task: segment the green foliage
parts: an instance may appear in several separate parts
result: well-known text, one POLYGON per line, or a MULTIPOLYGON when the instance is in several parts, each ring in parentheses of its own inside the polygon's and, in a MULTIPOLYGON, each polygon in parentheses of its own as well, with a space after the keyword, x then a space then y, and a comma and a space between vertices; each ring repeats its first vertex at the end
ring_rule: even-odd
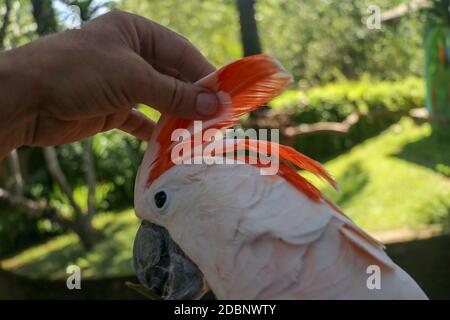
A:
POLYGON ((448 0, 430 0, 431 6, 424 8, 421 13, 425 16, 426 22, 428 26, 434 26, 439 25, 446 26, 450 26, 450 4, 448 0))
POLYGON ((28 246, 47 239, 51 236, 56 234, 61 230, 47 219, 32 219, 28 217, 22 212, 18 210, 8 209, 1 209, 0 216, 0 257, 3 257, 19 250, 25 249, 28 246))
POLYGON ((109 203, 108 209, 117 209, 118 207, 129 206, 133 204, 134 186, 134 181, 145 150, 146 144, 127 134, 117 131, 113 131, 96 136, 94 140, 94 152, 96 160, 97 178, 100 183, 111 183, 112 188, 105 199, 109 203))
POLYGON ((424 81, 418 78, 410 77, 398 82, 384 81, 376 81, 368 77, 364 77, 359 81, 347 81, 336 83, 332 83, 306 91, 290 90, 284 93, 271 102, 271 106, 276 109, 282 109, 287 108, 295 110, 295 118, 298 123, 309 123, 323 121, 342 121, 346 117, 353 112, 365 113, 377 110, 406 111, 412 108, 423 107, 424 103, 424 81))
POLYGON ((365 73, 369 73, 380 79, 397 79, 410 74, 421 75, 423 67, 421 44, 422 40, 421 35, 422 23, 413 16, 405 16, 393 23, 383 23, 381 30, 372 30, 366 27, 365 21, 370 14, 367 10, 369 5, 378 5, 382 11, 393 8, 402 1, 364 0, 331 1, 327 0, 303 1, 293 0, 289 1, 266 0, 257 2, 257 6, 261 36, 265 50, 279 58, 297 80, 301 80, 310 85, 320 83, 337 80, 342 75, 355 80, 365 73))
MULTIPOLYGON (((314 123, 323 121, 332 122, 341 122, 349 115, 354 112, 364 113, 381 110, 405 112, 412 108, 424 107, 424 85, 422 79, 410 77, 400 82, 376 81, 365 76, 360 82, 348 81, 337 83, 333 83, 306 91, 287 91, 275 99, 270 105, 276 109, 290 109, 294 111, 293 117, 296 123, 314 123)), ((297 139, 295 146, 303 152, 317 159, 324 160, 339 154, 367 138, 376 134, 399 119, 399 115, 374 119, 361 119, 351 130, 348 135, 337 135, 333 133, 321 133, 297 139)))
MULTIPOLYGON (((133 201, 134 187, 134 181, 145 150, 145 144, 131 136, 118 130, 108 132, 96 135, 93 141, 93 151, 95 160, 95 164, 97 184, 96 195, 97 199, 96 204, 98 210, 110 210, 132 205, 133 201)), ((81 205, 86 204, 87 194, 86 180, 83 153, 83 141, 61 146, 57 148, 60 163, 67 178, 74 188, 75 197, 79 199, 81 205)), ((61 204, 66 203, 65 197, 61 194, 57 194, 57 188, 54 188, 51 196, 61 202, 61 204)))
MULTIPOLYGON (((12 3, 12 8, 10 16, 10 23, 6 31, 6 36, 4 40, 4 48, 9 49, 17 47, 25 44, 37 38, 35 31, 35 25, 32 13, 31 5, 31 1, 13 0, 12 3)), ((0 1, 0 13, 4 14, 3 13, 4 9, 4 1, 0 1)), ((0 21, 0 26, 2 25, 3 21, 0 21)))
POLYGON ((131 1, 123 1, 117 6, 120 8, 148 18, 185 36, 205 55, 210 59, 213 64, 219 66, 236 59, 242 55, 242 51, 240 43, 238 15, 234 5, 234 1, 226 0, 211 0, 207 1, 185 0, 133 0, 131 1))
MULTIPOLYGON (((406 16, 392 23, 382 25, 382 30, 369 30, 363 21, 369 16, 367 9, 369 4, 380 6, 382 10, 390 9, 402 1, 375 0, 371 1, 361 0, 336 1, 320 0, 300 1, 296 0, 262 0, 256 2, 257 19, 263 50, 276 56, 294 76, 296 80, 304 82, 309 85, 335 80, 343 75, 355 80, 365 73, 370 73, 375 77, 382 79, 398 79, 407 75, 421 75, 423 68, 423 53, 421 49, 423 22, 414 16, 406 16)), ((187 0, 129 0, 120 2, 118 7, 149 18, 184 35, 195 45, 218 67, 242 56, 242 47, 240 41, 238 16, 234 0, 191 1, 187 0)))
MULTIPOLYGON (((96 211, 115 210, 119 208, 128 207, 133 204, 134 184, 136 174, 146 148, 146 144, 127 134, 118 130, 114 130, 99 134, 93 138, 93 149, 97 183, 96 192, 96 211)), ((30 174, 27 185, 26 194, 35 199, 46 199, 51 205, 71 215, 71 210, 66 197, 52 180, 47 170, 46 164, 40 148, 29 149, 30 159, 28 170, 30 174)), ((86 208, 87 196, 86 171, 84 157, 83 141, 81 141, 56 147, 59 161, 65 175, 74 192, 75 199, 82 209, 86 208)))

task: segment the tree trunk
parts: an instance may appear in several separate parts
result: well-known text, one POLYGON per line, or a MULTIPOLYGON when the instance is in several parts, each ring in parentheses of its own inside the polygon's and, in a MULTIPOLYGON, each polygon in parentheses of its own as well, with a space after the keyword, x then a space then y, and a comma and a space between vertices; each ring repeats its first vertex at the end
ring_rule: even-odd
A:
POLYGON ((44 155, 47 163, 48 169, 53 179, 59 186, 66 196, 75 213, 75 218, 70 225, 72 230, 77 233, 84 246, 88 249, 92 248, 96 241, 100 235, 97 230, 94 229, 92 225, 92 215, 88 214, 84 214, 82 210, 76 202, 73 196, 73 192, 59 164, 55 148, 51 147, 44 147, 44 155))
MULTIPOLYGON (((259 35, 258 36, 257 22, 255 16, 255 0, 236 0, 237 7, 239 14, 240 27, 243 50, 244 56, 248 56, 262 53, 262 50, 259 35)), ((268 107, 263 107, 251 112, 249 116, 252 119, 259 115, 268 111, 268 107)))
POLYGON ((9 157, 9 161, 14 181, 15 192, 17 196, 22 196, 23 192, 23 179, 20 167, 20 164, 17 149, 15 149, 10 153, 9 157))
POLYGON ((2 20, 3 22, 0 28, 0 49, 1 51, 4 47, 5 38, 6 38, 7 29, 10 23, 10 18, 12 7, 12 0, 5 0, 5 13, 3 14, 3 18, 2 20))
POLYGON ((70 222, 61 215, 56 209, 33 200, 27 198, 21 195, 15 195, 11 193, 6 189, 0 188, 0 207, 12 207, 17 208, 22 211, 30 218, 46 218, 56 222, 64 228, 70 228, 70 222))
POLYGON ((243 47, 244 56, 259 54, 262 52, 260 41, 258 33, 257 24, 255 17, 255 0, 237 0, 237 7, 239 12, 241 36, 243 47))
POLYGON ((73 196, 73 192, 61 168, 57 157, 56 150, 52 147, 45 147, 43 149, 48 169, 53 179, 59 186, 63 192, 66 196, 70 204, 73 208, 77 216, 81 216, 83 214, 81 209, 76 202, 73 196))
POLYGON ((88 214, 91 218, 95 213, 95 205, 96 177, 95 170, 94 157, 92 147, 93 138, 89 137, 86 141, 85 148, 85 155, 86 175, 86 179, 88 186, 88 195, 87 200, 88 214))
POLYGON ((93 227, 92 222, 92 216, 85 215, 76 219, 72 222, 71 229, 77 234, 83 245, 87 250, 89 250, 94 247, 97 242, 101 239, 101 235, 98 230, 93 227))
POLYGON ((37 24, 37 28, 36 32, 41 36, 56 32, 57 30, 57 24, 54 10, 52 6, 52 0, 32 0, 33 16, 37 24))

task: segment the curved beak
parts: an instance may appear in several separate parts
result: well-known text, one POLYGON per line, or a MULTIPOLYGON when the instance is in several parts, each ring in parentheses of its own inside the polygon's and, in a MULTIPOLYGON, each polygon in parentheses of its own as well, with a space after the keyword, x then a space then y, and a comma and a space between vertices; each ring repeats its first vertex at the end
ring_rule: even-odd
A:
POLYGON ((138 280, 145 288, 152 291, 152 295, 160 299, 172 300, 185 299, 200 299, 208 290, 203 275, 196 265, 185 255, 181 249, 171 238, 167 230, 160 226, 144 221, 143 221, 137 232, 134 242, 133 253, 134 265, 138 280))

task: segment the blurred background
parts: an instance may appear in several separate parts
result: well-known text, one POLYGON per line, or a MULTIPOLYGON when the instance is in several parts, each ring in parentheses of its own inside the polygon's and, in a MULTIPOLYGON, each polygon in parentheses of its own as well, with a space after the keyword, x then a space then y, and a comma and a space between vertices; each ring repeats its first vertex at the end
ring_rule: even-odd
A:
MULTIPOLYGON (((449 1, 365 0, 133 0, 114 1, 88 0, 0 0, 0 50, 6 50, 20 46, 47 34, 65 30, 116 8, 142 15, 182 34, 201 50, 213 64, 219 67, 243 56, 264 52, 272 54, 280 60, 295 80, 287 90, 261 111, 253 113, 242 121, 243 127, 264 128, 279 128, 283 142, 322 162, 340 183, 340 192, 334 192, 316 180, 318 186, 362 227, 387 244, 388 252, 395 261, 414 277, 431 298, 450 298, 450 101, 450 26, 449 1)), ((140 298, 137 293, 125 286, 125 281, 135 281, 132 260, 132 244, 139 222, 133 212, 133 192, 135 175, 147 145, 124 133, 111 131, 80 142, 49 148, 24 147, 14 151, 0 163, 0 299, 37 298, 140 298), (82 290, 68 290, 66 267, 77 264, 82 270, 82 290)), ((158 113, 145 106, 136 106, 156 121, 158 113)))

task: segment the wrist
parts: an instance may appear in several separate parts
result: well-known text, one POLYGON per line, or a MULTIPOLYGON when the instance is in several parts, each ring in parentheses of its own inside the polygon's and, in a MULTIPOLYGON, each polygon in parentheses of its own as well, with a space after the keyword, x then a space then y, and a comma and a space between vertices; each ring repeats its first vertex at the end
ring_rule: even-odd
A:
POLYGON ((22 53, 17 49, 0 52, 0 146, 0 159, 13 149, 22 146, 26 141, 27 130, 28 124, 36 118, 38 99, 35 98, 33 81, 28 68, 28 64, 21 59, 22 53))

